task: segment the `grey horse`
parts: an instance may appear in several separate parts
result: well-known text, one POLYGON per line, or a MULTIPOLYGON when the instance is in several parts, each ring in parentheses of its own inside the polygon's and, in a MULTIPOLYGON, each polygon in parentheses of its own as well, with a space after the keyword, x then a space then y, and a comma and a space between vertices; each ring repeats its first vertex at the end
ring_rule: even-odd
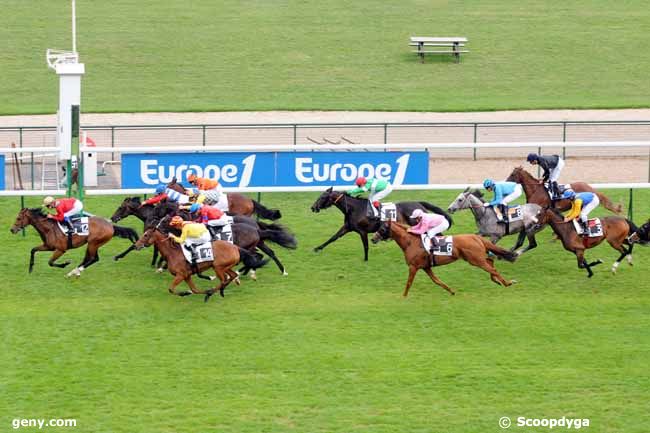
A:
MULTIPOLYGON (((476 221, 480 236, 490 236, 491 242, 495 243, 499 241, 502 237, 506 236, 506 225, 498 222, 496 213, 492 207, 485 207, 482 198, 483 194, 479 190, 467 188, 465 191, 461 192, 453 202, 448 206, 448 210, 451 214, 458 210, 467 209, 471 209, 476 221)), ((537 223, 541 216, 541 207, 536 204, 523 204, 522 209, 523 219, 509 223, 509 234, 520 233, 516 244, 511 248, 511 252, 523 246, 524 238, 528 237, 528 244, 522 251, 517 251, 517 255, 520 255, 527 251, 536 247, 537 243, 534 235, 544 227, 537 223)))

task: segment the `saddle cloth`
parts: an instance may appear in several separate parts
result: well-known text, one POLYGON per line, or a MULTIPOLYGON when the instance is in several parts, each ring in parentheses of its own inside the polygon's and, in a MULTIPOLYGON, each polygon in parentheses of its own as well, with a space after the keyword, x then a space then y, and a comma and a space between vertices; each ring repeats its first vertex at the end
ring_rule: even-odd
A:
MULTIPOLYGON (((204 242, 206 243, 192 245, 196 254, 196 263, 200 263, 204 262, 213 261, 214 259, 213 253, 212 246, 211 242, 204 242)), ((192 263, 192 254, 183 244, 182 249, 185 258, 188 263, 192 263)))
MULTIPOLYGON (((437 244, 434 248, 433 253, 437 256, 451 256, 453 248, 453 236, 436 236, 437 244)), ((427 252, 431 251, 432 239, 425 233, 421 235, 422 244, 424 248, 427 252)))
MULTIPOLYGON (((81 217, 79 218, 75 218, 71 220, 73 227, 73 234, 80 236, 89 236, 89 217, 81 217)), ((68 231, 67 227, 58 222, 59 228, 63 234, 68 235, 68 231)))
POLYGON ((397 212, 395 203, 388 202, 386 203, 380 203, 380 217, 381 221, 397 221, 397 212))
MULTIPOLYGON (((511 222, 518 221, 523 219, 523 211, 521 205, 517 205, 508 208, 508 221, 511 222)), ((498 220, 503 221, 503 216, 498 206, 495 206, 494 209, 497 216, 498 220)))
MULTIPOLYGON (((587 224, 588 228, 588 237, 598 237, 603 235, 603 231, 602 224, 599 218, 592 218, 594 219, 589 219, 587 224)), ((578 235, 584 234, 582 228, 577 219, 573 219, 574 228, 575 228, 578 235)))
POLYGON ((228 242, 234 245, 234 239, 232 231, 232 226, 230 223, 221 227, 213 227, 211 231, 212 236, 212 240, 219 240, 228 242))

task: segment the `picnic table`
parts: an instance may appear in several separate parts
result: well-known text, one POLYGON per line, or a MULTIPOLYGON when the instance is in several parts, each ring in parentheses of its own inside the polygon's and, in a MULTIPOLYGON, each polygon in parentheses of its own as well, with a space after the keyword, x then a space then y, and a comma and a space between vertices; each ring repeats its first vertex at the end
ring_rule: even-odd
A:
POLYGON ((409 46, 417 47, 417 49, 412 52, 417 53, 423 64, 425 54, 452 54, 455 58, 457 64, 460 60, 460 54, 469 52, 468 50, 462 49, 468 41, 466 37, 431 37, 411 36, 409 46), (434 49, 430 49, 427 47, 434 47, 434 49))

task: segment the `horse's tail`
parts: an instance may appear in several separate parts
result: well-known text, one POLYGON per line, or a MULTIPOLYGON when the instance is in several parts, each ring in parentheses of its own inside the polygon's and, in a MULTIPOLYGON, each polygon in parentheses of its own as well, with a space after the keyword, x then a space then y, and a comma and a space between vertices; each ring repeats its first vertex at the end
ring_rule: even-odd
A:
POLYGON ((444 216, 445 218, 449 223, 449 227, 451 228, 453 224, 453 221, 450 215, 444 210, 432 204, 425 201, 420 201, 419 203, 428 210, 432 211, 437 214, 444 216))
POLYGON ((497 256, 510 262, 514 262, 517 256, 516 253, 510 251, 502 248, 496 245, 485 238, 479 237, 483 243, 486 249, 491 252, 497 256))
POLYGON ((263 218, 272 220, 276 220, 281 218, 281 212, 276 209, 269 209, 264 206, 260 203, 252 199, 254 207, 254 212, 258 215, 263 218))
POLYGON ((264 259, 262 255, 258 253, 253 253, 240 247, 239 248, 240 256, 240 260, 244 263, 245 267, 252 269, 257 269, 265 266, 269 259, 264 259))
POLYGON ((131 240, 134 244, 139 238, 137 232, 132 228, 113 225, 114 236, 119 236, 117 237, 125 238, 131 240))
POLYGON ((278 224, 268 224, 266 229, 260 229, 260 238, 263 240, 269 240, 284 248, 293 249, 297 249, 297 241, 295 237, 289 230, 282 226, 278 224))
POLYGON ((605 208, 616 214, 621 214, 623 210, 623 205, 620 203, 616 205, 614 205, 610 199, 602 193, 596 192, 596 194, 603 205, 605 208))

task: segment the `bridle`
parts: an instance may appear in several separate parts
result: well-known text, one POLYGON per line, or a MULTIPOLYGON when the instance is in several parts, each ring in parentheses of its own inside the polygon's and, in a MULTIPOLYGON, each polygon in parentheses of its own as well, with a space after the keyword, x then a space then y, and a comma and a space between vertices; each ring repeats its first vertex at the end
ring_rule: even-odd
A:
MULTIPOLYGON (((463 193, 463 199, 461 202, 461 204, 465 204, 465 202, 469 201, 469 196, 473 194, 470 192, 465 192, 467 193, 463 193)), ((476 209, 484 207, 485 206, 479 205, 475 206, 471 204, 471 201, 470 201, 469 208, 476 209)))

